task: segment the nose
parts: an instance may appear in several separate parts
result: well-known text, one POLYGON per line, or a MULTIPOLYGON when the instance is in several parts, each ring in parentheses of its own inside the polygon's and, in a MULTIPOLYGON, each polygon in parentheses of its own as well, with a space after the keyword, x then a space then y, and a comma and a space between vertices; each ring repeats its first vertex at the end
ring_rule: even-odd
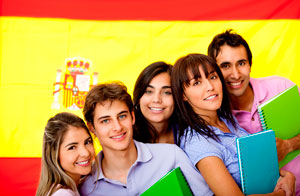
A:
POLYGON ((206 83, 207 91, 211 91, 215 88, 214 87, 211 82, 211 80, 210 82, 207 78, 206 83))
POLYGON ((88 150, 86 145, 85 145, 81 147, 80 151, 80 155, 83 157, 88 157, 90 154, 89 150, 88 150))
POLYGON ((161 103, 162 99, 161 98, 161 93, 160 92, 156 92, 154 95, 153 100, 154 103, 161 103))
POLYGON ((114 131, 119 131, 123 128, 122 127, 119 121, 117 120, 115 120, 113 127, 114 131))
POLYGON ((239 69, 235 66, 232 67, 232 72, 231 77, 235 79, 239 79, 240 75, 240 73, 239 69))

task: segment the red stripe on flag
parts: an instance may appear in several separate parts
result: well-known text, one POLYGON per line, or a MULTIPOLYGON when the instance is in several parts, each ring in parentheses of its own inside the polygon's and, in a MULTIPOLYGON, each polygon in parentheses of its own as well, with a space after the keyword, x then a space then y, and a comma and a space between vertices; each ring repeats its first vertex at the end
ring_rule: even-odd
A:
POLYGON ((30 196, 35 195, 39 180, 40 173, 41 167, 41 158, 0 158, 0 195, 11 196, 30 196))
POLYGON ((172 20, 189 20, 193 21, 204 20, 239 20, 262 19, 300 19, 300 0, 229 0, 231 1, 217 0, 202 1, 196 0, 129 0, 59 0, 1 0, 2 8, 1 16, 43 17, 97 20, 163 20, 167 21, 172 20))

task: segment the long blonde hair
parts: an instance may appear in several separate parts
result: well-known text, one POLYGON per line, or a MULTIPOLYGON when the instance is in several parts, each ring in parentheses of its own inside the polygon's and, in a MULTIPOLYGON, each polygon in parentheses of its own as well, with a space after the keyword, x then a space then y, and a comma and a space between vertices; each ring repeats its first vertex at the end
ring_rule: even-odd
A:
POLYGON ((41 196, 52 195, 57 189, 62 188, 70 189, 76 192, 77 188, 75 183, 70 176, 68 176, 62 168, 59 162, 59 147, 62 142, 64 136, 70 126, 84 128, 91 137, 91 134, 88 129, 84 121, 79 117, 71 113, 66 112, 62 112, 57 114, 53 117, 49 119, 45 128, 43 139, 42 164, 41 168, 41 172, 39 184, 36 194, 36 196, 41 196))

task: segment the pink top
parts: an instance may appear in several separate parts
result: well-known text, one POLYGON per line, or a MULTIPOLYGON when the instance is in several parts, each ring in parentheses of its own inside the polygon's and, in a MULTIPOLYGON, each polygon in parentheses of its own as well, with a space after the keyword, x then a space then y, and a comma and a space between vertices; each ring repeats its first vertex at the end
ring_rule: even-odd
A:
MULTIPOLYGON (((263 103, 274 96, 283 91, 289 87, 295 84, 289 80, 281 77, 275 76, 269 76, 271 77, 257 78, 250 78, 250 83, 252 87, 254 94, 254 101, 252 107, 251 112, 239 110, 232 110, 233 114, 238 120, 240 126, 250 133, 255 133, 263 130, 260 121, 257 106, 263 103)), ((296 195, 300 195, 300 155, 293 160, 282 168, 283 169, 291 172, 295 175, 297 180, 296 183, 296 195)), ((298 89, 300 94, 299 86, 298 89)))

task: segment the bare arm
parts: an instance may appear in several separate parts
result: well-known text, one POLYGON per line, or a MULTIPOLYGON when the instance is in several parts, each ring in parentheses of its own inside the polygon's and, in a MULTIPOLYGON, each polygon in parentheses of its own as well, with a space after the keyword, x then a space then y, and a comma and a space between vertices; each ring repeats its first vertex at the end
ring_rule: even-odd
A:
MULTIPOLYGON (((240 196, 244 194, 242 192, 231 175, 224 164, 222 160, 217 157, 211 157, 207 157, 199 161, 196 165, 196 166, 206 181, 210 188, 214 193, 217 196, 240 196)), ((281 189, 277 189, 279 190, 276 190, 272 193, 267 194, 263 194, 263 195, 268 196, 285 196, 285 192, 281 189)))
POLYGON ((278 160, 281 161, 288 153, 293 151, 296 150, 300 149, 300 134, 292 138, 285 140, 279 139, 281 138, 276 138, 277 150, 278 156, 278 160))

